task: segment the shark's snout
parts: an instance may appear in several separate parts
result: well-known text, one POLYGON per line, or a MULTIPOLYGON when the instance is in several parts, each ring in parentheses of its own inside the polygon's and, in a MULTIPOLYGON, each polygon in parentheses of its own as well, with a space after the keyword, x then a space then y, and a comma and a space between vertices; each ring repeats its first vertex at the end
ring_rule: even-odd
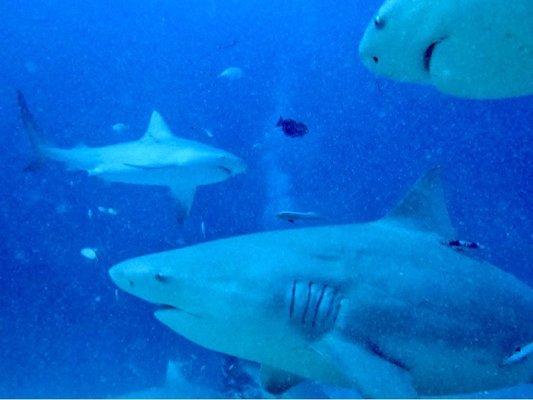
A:
POLYGON ((246 163, 240 158, 229 154, 222 156, 219 160, 219 169, 230 176, 233 176, 245 172, 247 167, 246 163))
POLYGON ((121 289, 127 292, 132 292, 141 279, 145 278, 148 273, 145 269, 139 268, 135 268, 126 262, 114 266, 109 270, 109 274, 113 282, 121 289))
POLYGON ((114 266, 109 270, 109 274, 113 282, 121 289, 126 292, 139 297, 147 301, 154 303, 164 303, 166 299, 161 298, 166 288, 174 279, 164 273, 159 269, 146 262, 136 259, 132 259, 121 263, 114 266))

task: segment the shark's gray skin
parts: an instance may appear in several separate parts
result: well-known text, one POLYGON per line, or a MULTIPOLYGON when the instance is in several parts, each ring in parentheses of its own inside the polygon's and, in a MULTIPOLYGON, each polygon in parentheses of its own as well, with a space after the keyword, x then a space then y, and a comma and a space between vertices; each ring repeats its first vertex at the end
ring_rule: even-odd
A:
POLYGON ((455 96, 478 99, 493 99, 533 95, 533 24, 531 20, 533 13, 533 0, 444 0, 385 0, 367 28, 359 48, 362 61, 372 71, 379 75, 402 81, 431 84, 441 91, 455 96))
POLYGON ((224 239, 166 252, 129 259, 110 269, 110 277, 120 288, 147 301, 162 305, 154 316, 174 331, 207 348, 262 363, 264 387, 275 393, 283 392, 305 378, 356 389, 366 397, 394 397, 439 396, 500 388, 531 381, 533 373, 533 358, 527 357, 508 365, 504 362, 517 348, 533 341, 533 291, 529 286, 491 264, 474 259, 443 244, 455 235, 447 213, 437 172, 433 170, 423 177, 397 206, 383 219, 369 223, 267 232, 224 239))
POLYGON ((178 203, 178 219, 182 221, 188 214, 198 186, 220 182, 245 171, 246 167, 244 161, 231 153, 194 141, 182 139, 175 136, 157 111, 153 111, 147 131, 140 140, 99 147, 89 147, 82 145, 68 149, 58 148, 46 143, 42 139, 39 128, 29 110, 23 94, 19 91, 18 100, 23 124, 38 155, 37 163, 45 159, 51 159, 64 163, 69 169, 87 171, 89 175, 96 176, 106 181, 142 185, 164 186, 169 188, 178 203))

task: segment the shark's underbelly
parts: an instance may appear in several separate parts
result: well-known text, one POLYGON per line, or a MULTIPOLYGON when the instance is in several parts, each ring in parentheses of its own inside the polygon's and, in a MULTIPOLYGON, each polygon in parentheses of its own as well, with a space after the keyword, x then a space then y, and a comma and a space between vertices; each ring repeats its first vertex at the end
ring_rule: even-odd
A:
POLYGON ((174 168, 166 167, 138 167, 126 165, 121 165, 120 168, 111 168, 100 171, 97 176, 102 179, 110 182, 143 185, 165 186, 180 185, 189 182, 193 187, 196 182, 194 174, 174 168))

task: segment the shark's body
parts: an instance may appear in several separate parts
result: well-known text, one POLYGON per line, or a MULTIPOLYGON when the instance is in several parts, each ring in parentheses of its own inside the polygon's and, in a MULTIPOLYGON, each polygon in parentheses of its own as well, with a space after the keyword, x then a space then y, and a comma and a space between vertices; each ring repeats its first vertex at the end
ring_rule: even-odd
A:
POLYGON ((21 93, 19 93, 19 104, 24 125, 40 159, 52 159, 65 164, 69 169, 87 171, 89 175, 96 176, 106 181, 142 185, 164 186, 169 188, 178 203, 180 220, 187 215, 192 204, 195 192, 197 187, 222 181, 245 170, 245 163, 234 155, 225 151, 193 141, 179 138, 173 135, 166 123, 157 111, 153 112, 146 132, 140 140, 99 147, 89 147, 82 145, 68 149, 58 148, 43 142, 38 127, 33 118, 21 93))
POLYGON ((168 305, 155 313, 158 319, 180 334, 205 347, 261 363, 264 387, 274 392, 281 392, 305 378, 356 389, 365 396, 382 397, 438 396, 499 388, 530 381, 533 377, 533 360, 527 357, 507 366, 503 363, 517 348, 533 341, 533 290, 506 272, 443 245, 443 239, 454 236, 447 214, 435 172, 430 172, 385 219, 370 223, 268 232, 214 241, 186 248, 131 259, 111 268, 110 275, 119 287, 150 302, 168 305))
POLYGON ((478 99, 515 97, 533 94, 533 24, 530 19, 533 14, 533 2, 529 0, 515 0, 511 3, 505 0, 386 0, 366 30, 359 49, 364 64, 375 73, 402 81, 433 84, 440 91, 457 96, 478 99))

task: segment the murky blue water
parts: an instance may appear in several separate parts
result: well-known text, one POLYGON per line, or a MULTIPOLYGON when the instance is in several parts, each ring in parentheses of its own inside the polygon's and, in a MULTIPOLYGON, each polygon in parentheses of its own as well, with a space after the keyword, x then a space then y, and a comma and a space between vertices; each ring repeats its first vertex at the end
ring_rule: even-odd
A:
MULTIPOLYGON (((275 214, 283 209, 312 210, 337 223, 380 218, 423 171, 434 165, 442 165, 451 217, 463 237, 483 243, 483 257, 531 285, 532 230, 531 181, 533 103, 531 97, 496 101, 470 101, 450 97, 427 87, 394 82, 373 76, 358 60, 357 45, 380 0, 332 1, 328 0, 260 1, 227 0, 45 1, 21 2, 0 2, 0 160, 0 289, 0 397, 115 397, 134 392, 133 396, 259 396, 254 366, 198 347, 168 330, 151 316, 153 306, 116 290, 107 274, 109 267, 122 259, 236 234, 288 227, 275 214), (15 93, 22 89, 47 139, 63 148, 83 143, 94 146, 136 139, 145 131, 151 110, 158 109, 177 135, 231 151, 248 161, 248 173, 199 189, 188 220, 182 225, 176 224, 174 202, 164 189, 106 183, 50 162, 35 172, 23 172, 33 152, 20 124, 15 93), (274 126, 280 115, 305 121, 310 131, 304 138, 287 138, 274 126), (177 360, 180 382, 164 386, 168 360, 177 360), (243 76, 234 80, 216 78, 227 67, 241 67, 243 76), (96 248, 96 260, 81 257, 80 248, 96 248), (111 128, 121 122, 130 128, 119 133, 111 128), (118 215, 98 211, 98 207, 112 207, 118 215)), ((312 387, 302 395, 323 395, 320 387, 312 387)), ((532 391, 526 388, 513 394, 531 397, 532 391)))

